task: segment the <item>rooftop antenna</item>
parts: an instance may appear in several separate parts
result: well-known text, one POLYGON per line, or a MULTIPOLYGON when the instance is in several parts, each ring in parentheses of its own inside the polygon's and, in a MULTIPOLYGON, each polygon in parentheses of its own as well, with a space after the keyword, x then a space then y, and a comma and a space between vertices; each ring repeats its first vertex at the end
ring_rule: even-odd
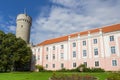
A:
POLYGON ((24 8, 24 14, 26 14, 26 8, 24 8))

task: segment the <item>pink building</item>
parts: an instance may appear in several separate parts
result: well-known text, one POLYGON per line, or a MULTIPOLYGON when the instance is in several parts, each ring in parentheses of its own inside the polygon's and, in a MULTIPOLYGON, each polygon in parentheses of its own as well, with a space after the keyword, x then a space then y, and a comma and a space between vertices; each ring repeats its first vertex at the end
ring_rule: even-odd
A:
MULTIPOLYGON (((43 65, 45 69, 50 70, 58 70, 64 68, 68 69, 72 69, 75 68, 81 64, 85 64, 88 67, 94 67, 99 68, 99 67, 104 69, 107 71, 116 71, 120 70, 120 24, 116 24, 116 25, 109 26, 85 31, 81 32, 78 32, 74 34, 66 35, 68 36, 63 36, 56 38, 48 40, 46 40, 32 48, 33 54, 33 61, 35 61, 35 65, 43 65)), ((33 68, 34 70, 34 67, 33 68)))

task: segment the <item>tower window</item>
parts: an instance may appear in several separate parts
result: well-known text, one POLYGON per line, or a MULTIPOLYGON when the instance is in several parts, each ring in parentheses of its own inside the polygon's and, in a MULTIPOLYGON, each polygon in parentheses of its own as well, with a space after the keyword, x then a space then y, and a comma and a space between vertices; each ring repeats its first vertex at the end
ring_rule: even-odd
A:
POLYGON ((21 25, 21 28, 23 28, 23 25, 21 25))

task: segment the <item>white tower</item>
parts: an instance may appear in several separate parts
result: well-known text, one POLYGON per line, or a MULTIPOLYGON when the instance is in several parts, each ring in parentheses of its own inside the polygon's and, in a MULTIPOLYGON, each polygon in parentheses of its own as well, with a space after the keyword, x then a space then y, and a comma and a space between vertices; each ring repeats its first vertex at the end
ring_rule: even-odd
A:
POLYGON ((16 37, 19 38, 19 37, 23 39, 25 42, 29 44, 30 35, 30 31, 32 22, 32 18, 26 14, 20 14, 17 16, 16 23, 17 24, 16 31, 16 37))

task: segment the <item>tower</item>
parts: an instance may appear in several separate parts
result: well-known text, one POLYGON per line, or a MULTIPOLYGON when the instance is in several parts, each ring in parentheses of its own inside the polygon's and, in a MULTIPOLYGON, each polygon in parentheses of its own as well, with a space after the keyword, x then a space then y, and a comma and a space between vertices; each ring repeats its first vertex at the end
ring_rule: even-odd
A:
POLYGON ((30 35, 30 31, 32 22, 32 18, 26 14, 20 14, 17 16, 16 23, 17 24, 16 31, 16 37, 19 38, 19 37, 23 39, 25 42, 29 44, 30 35))

